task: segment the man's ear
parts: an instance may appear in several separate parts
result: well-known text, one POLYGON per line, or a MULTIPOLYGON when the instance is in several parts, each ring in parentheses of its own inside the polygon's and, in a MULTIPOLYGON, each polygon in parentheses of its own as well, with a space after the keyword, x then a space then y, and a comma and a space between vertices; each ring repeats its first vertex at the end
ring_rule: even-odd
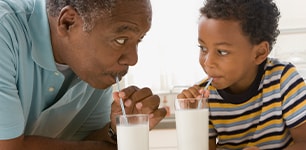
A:
POLYGON ((266 41, 261 42, 260 44, 256 45, 255 54, 255 63, 259 65, 260 64, 267 58, 270 52, 270 46, 268 42, 266 41))
POLYGON ((78 13, 73 7, 69 6, 64 6, 66 7, 62 8, 58 17, 57 24, 57 31, 59 35, 65 36, 70 31, 71 27, 76 26, 78 19, 80 18, 78 13))

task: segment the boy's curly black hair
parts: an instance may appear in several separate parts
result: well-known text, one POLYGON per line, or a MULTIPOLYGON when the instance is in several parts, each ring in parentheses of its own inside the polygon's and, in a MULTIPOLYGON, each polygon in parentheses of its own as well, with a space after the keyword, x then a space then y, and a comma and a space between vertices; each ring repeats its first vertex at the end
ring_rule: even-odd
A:
POLYGON ((208 18, 228 20, 236 20, 240 22, 242 29, 246 36, 249 36, 250 40, 252 44, 258 44, 263 41, 267 41, 270 46, 270 51, 271 51, 276 41, 277 36, 279 35, 278 24, 280 13, 275 3, 271 0, 206 0, 203 7, 200 10, 201 15, 205 15, 208 18))

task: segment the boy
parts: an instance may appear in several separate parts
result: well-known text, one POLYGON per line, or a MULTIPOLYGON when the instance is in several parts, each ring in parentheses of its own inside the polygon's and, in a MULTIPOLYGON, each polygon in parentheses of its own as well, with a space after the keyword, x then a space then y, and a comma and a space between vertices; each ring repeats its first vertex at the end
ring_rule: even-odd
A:
MULTIPOLYGON (((210 140, 210 149, 292 149, 296 150, 301 149, 305 149, 306 145, 306 116, 306 88, 305 83, 292 64, 280 61, 274 58, 268 57, 279 33, 278 26, 278 22, 280 14, 275 4, 272 0, 207 0, 204 7, 200 9, 201 15, 199 21, 198 37, 200 50, 200 54, 199 61, 204 71, 213 81, 206 94, 210 93, 208 104, 210 111, 210 128, 209 132, 210 140)), ((177 98, 192 97, 199 97, 203 91, 201 87, 205 86, 206 82, 199 84, 182 91, 177 98)))

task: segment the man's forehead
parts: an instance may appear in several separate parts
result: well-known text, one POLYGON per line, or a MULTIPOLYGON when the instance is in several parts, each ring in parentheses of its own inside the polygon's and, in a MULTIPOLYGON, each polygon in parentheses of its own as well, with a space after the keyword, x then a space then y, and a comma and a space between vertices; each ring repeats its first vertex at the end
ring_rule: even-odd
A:
POLYGON ((140 32, 139 28, 136 28, 138 27, 130 24, 124 24, 119 26, 115 29, 116 34, 117 33, 123 33, 127 31, 136 32, 140 32))
POLYGON ((117 8, 121 10, 122 9, 129 9, 129 8, 134 10, 141 9, 141 8, 146 9, 151 11, 152 10, 151 5, 151 4, 150 0, 116 0, 116 1, 112 7, 112 11, 119 11, 115 9, 117 9, 117 8))

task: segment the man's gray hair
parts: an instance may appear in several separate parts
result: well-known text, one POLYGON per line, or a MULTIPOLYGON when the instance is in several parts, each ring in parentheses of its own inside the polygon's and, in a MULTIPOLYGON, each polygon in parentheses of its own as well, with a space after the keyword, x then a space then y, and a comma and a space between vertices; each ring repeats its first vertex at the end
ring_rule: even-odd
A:
POLYGON ((115 0, 47 0, 47 3, 46 3, 48 14, 54 17, 58 16, 62 8, 66 6, 70 6, 74 8, 79 14, 82 18, 84 22, 83 29, 85 31, 91 31, 94 26, 96 21, 102 17, 109 16, 111 15, 111 11, 113 6, 115 5, 115 0))

